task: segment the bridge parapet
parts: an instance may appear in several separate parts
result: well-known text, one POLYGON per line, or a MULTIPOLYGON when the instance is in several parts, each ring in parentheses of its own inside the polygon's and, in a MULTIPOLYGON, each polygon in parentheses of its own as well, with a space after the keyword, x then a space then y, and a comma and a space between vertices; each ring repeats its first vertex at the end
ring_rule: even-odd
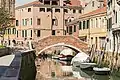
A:
POLYGON ((61 43, 66 44, 62 46, 66 46, 71 47, 79 51, 81 51, 86 52, 88 49, 88 44, 80 40, 79 39, 72 36, 49 36, 47 37, 46 37, 42 39, 38 40, 39 41, 34 43, 37 53, 40 54, 38 53, 44 50, 45 50, 46 47, 54 45, 57 46, 54 44, 58 44, 61 43))

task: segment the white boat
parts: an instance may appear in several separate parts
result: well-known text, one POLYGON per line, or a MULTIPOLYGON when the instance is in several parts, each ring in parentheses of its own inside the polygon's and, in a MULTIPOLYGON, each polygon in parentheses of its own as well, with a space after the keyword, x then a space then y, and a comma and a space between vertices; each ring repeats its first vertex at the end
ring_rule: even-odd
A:
POLYGON ((83 69, 90 68, 88 67, 93 67, 97 64, 95 63, 90 63, 90 59, 88 55, 86 53, 82 52, 80 53, 79 53, 72 59, 71 64, 74 66, 79 67, 83 69))
POLYGON ((88 68, 92 68, 98 64, 94 63, 86 63, 82 62, 84 63, 80 63, 80 68, 84 69, 88 68))
POLYGON ((57 56, 52 56, 52 59, 59 59, 59 57, 57 56))
POLYGON ((107 75, 110 74, 110 68, 105 67, 101 68, 97 67, 94 67, 93 69, 95 72, 95 74, 103 75, 107 75))
POLYGON ((59 56, 59 59, 62 60, 63 60, 66 61, 64 60, 71 61, 73 57, 73 51, 70 49, 65 49, 62 51, 61 52, 59 56))
POLYGON ((59 60, 66 61, 67 59, 67 57, 59 57, 59 60))

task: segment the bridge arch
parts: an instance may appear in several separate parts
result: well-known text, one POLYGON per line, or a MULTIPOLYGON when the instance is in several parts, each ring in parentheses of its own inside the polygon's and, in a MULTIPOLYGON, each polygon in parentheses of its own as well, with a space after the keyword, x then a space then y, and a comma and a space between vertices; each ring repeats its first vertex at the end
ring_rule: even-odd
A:
POLYGON ((42 52, 49 48, 56 46, 61 46, 59 45, 69 47, 74 49, 78 51, 79 52, 84 51, 82 52, 86 52, 86 51, 88 48, 88 44, 80 40, 79 39, 72 36, 49 36, 47 37, 46 37, 42 39, 41 39, 34 43, 36 51, 36 55, 38 55, 42 52))

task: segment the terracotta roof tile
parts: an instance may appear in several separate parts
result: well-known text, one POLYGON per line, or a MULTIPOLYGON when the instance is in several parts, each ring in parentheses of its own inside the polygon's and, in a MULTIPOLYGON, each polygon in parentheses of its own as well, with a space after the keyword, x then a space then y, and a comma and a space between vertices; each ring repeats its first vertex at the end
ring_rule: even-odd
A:
POLYGON ((21 6, 33 5, 42 4, 38 1, 34 1, 23 5, 21 6))
POLYGON ((70 0, 71 2, 71 6, 80 6, 81 4, 80 0, 70 0))
POLYGON ((101 13, 103 13, 107 11, 107 8, 105 7, 101 8, 100 8, 91 12, 81 15, 79 18, 84 17, 95 15, 101 13))

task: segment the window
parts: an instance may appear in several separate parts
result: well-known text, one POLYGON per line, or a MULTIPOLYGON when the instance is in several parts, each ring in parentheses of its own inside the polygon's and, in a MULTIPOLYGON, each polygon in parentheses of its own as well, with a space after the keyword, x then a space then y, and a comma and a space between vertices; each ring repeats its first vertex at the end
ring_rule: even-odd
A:
POLYGON ((32 29, 31 31, 31 38, 32 36, 32 29))
POLYGON ((107 24, 108 26, 107 27, 109 31, 112 27, 112 18, 110 18, 107 20, 107 24))
POLYGON ((65 20, 65 24, 67 24, 68 20, 66 18, 65 20))
POLYGON ((46 5, 50 5, 50 1, 44 1, 45 6, 46 5))
POLYGON ((39 17, 37 20, 37 25, 40 25, 41 23, 41 21, 39 17))
POLYGON ((52 30, 52 35, 55 35, 55 30, 52 30))
POLYGON ((55 9, 55 12, 60 12, 60 9, 55 9))
POLYGON ((27 37, 27 30, 25 30, 25 37, 27 37))
POLYGON ((37 37, 40 37, 40 30, 37 30, 37 37))
POLYGON ((67 26, 67 34, 69 32, 69 28, 67 26))
POLYGON ((79 13, 82 13, 81 9, 80 11, 79 9, 79 13))
POLYGON ((30 25, 32 25, 32 17, 30 20, 30 25))
POLYGON ((68 13, 68 10, 66 9, 63 10, 65 11, 63 12, 68 13))
POLYGON ((20 21, 16 20, 16 26, 19 26, 19 22, 20 21))
POLYGON ((42 3, 43 3, 43 0, 38 0, 42 3))
POLYGON ((28 8, 28 12, 31 12, 31 8, 28 8))
POLYGON ((89 20, 87 20, 87 30, 89 28, 90 24, 89 25, 89 20))
POLYGON ((74 32, 76 32, 76 25, 74 25, 74 32))
POLYGON ((27 26, 27 19, 25 19, 25 26, 27 26))
POLYGON ((24 37, 24 30, 22 30, 22 37, 24 37))
POLYGON ((117 22, 117 11, 116 13, 116 24, 117 22))
POLYGON ((98 21, 96 17, 96 28, 98 25, 98 21))
POLYGON ((57 26, 58 24, 58 20, 56 19, 52 19, 52 25, 53 25, 57 26))
POLYGON ((51 8, 47 8, 47 12, 51 12, 52 11, 51 8))
POLYGON ((22 19, 22 24, 24 27, 24 19, 22 19))
POLYGON ((52 1, 52 5, 58 5, 58 2, 56 1, 52 1))
POLYGON ((18 36, 18 30, 17 32, 17 38, 18 36))
POLYGON ((79 22, 79 30, 81 30, 82 29, 81 22, 79 22))
POLYGON ((16 29, 14 28, 13 27, 12 34, 16 34, 16 29))
POLYGON ((96 50, 98 47, 98 41, 96 36, 95 40, 96 50))
POLYGON ((72 33, 72 26, 70 26, 69 29, 69 35, 73 34, 72 33))
POLYGON ((45 8, 41 8, 40 7, 39 12, 45 12, 45 8))
POLYGON ((94 7, 94 1, 92 1, 92 7, 94 7))
POLYGON ((73 10, 73 13, 76 13, 76 10, 73 10))
POLYGON ((69 19, 69 22, 71 22, 71 19, 69 19))
POLYGON ((93 26, 93 19, 91 19, 91 29, 93 26))
POLYGON ((85 29, 85 21, 83 21, 83 29, 85 29))
POLYGON ((8 34, 11 34, 11 29, 9 27, 8 32, 8 34))

